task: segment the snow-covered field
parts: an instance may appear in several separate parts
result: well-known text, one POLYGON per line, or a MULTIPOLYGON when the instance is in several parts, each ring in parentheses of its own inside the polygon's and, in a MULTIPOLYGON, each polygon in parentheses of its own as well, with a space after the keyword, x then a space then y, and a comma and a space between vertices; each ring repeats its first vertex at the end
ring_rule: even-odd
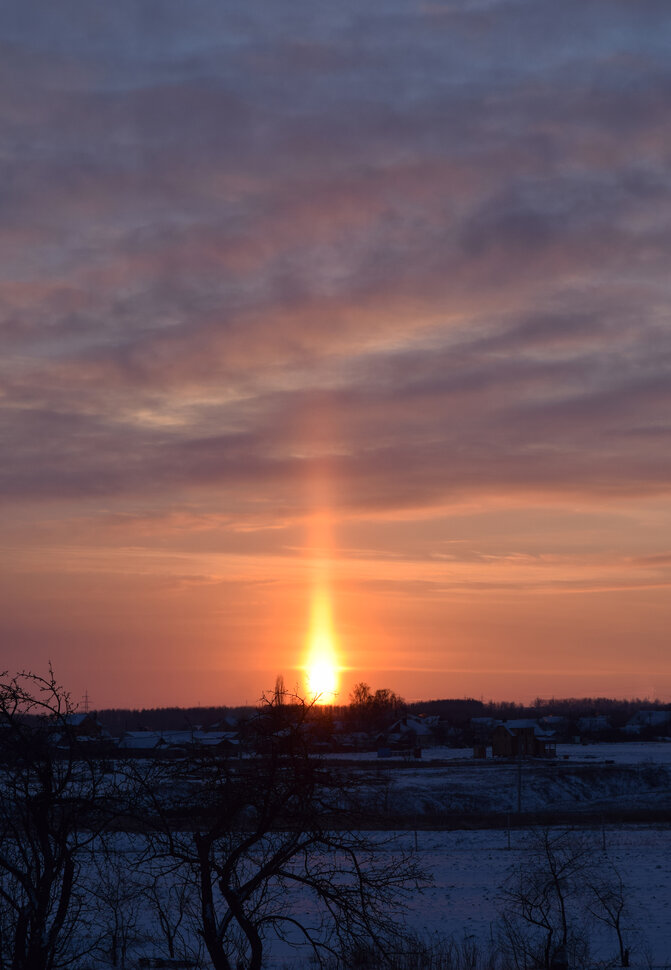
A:
MULTIPOLYGON (((411 900, 404 919, 406 927, 428 940, 451 936, 458 942, 470 937, 485 948, 500 933, 501 889, 508 876, 528 850, 525 831, 511 831, 509 848, 506 830, 485 830, 475 832, 424 832, 399 834, 399 846, 416 847, 420 859, 435 880, 433 886, 419 893, 411 900)), ((597 862, 605 839, 606 857, 615 864, 624 878, 627 912, 624 922, 626 938, 632 949, 632 968, 671 967, 671 868, 668 864, 671 854, 671 830, 653 827, 625 827, 587 832, 589 838, 593 839, 597 862)), ((593 925, 590 930, 594 966, 615 958, 618 951, 613 931, 593 925)), ((276 950, 269 966, 270 970, 280 970, 284 966, 295 968, 305 966, 306 958, 284 947, 276 950)))
MULTIPOLYGON (((426 939, 448 936, 460 941, 470 937, 483 947, 495 940, 500 930, 501 890, 510 873, 528 853, 525 829, 474 831, 419 831, 399 834, 400 845, 415 846, 423 864, 433 877, 433 885, 412 898, 405 919, 407 927, 426 939)), ((671 742, 634 742, 625 744, 558 745, 556 765, 523 763, 521 795, 523 811, 584 807, 593 810, 647 806, 667 809, 671 802, 671 742)), ((386 800, 395 810, 415 811, 419 822, 424 811, 483 809, 515 812, 519 779, 517 765, 489 760, 475 764, 469 750, 437 748, 424 751, 420 763, 402 758, 378 759, 372 754, 359 754, 356 759, 364 771, 369 766, 371 779, 386 779, 386 800)), ((632 954, 632 966, 643 968, 671 968, 671 829, 660 826, 605 826, 586 831, 595 846, 596 859, 603 853, 617 868, 624 879, 627 907, 624 925, 632 954)), ((594 966, 615 958, 618 947, 611 929, 595 924, 590 929, 594 966)), ((301 966, 301 959, 292 963, 287 952, 278 953, 273 966, 301 966)))
MULTIPOLYGON (((613 762, 617 764, 662 764, 671 765, 671 740, 656 742, 638 742, 579 744, 557 744, 557 761, 569 761, 576 764, 606 762, 613 762)), ((449 761, 464 762, 473 762, 473 752, 471 748, 455 748, 443 746, 436 746, 423 750, 421 762, 449 761)), ((388 758, 380 759, 375 752, 361 752, 352 754, 326 754, 325 758, 331 760, 354 760, 359 762, 386 763, 402 763, 414 760, 406 754, 395 754, 388 758)), ((491 759, 491 748, 487 750, 488 759, 491 759)))
MULTIPOLYGON (((399 923, 425 941, 471 940, 484 949, 495 944, 501 931, 502 890, 510 876, 530 854, 528 829, 506 827, 508 812, 514 820, 519 798, 524 812, 552 810, 575 817, 575 811, 585 807, 593 826, 580 830, 593 849, 590 866, 614 865, 622 877, 626 904, 623 926, 632 954, 631 966, 639 970, 671 967, 671 825, 594 825, 611 808, 667 809, 671 803, 671 743, 634 743, 559 747, 556 762, 474 761, 469 751, 441 748, 424 751, 421 761, 358 756, 353 767, 375 807, 417 822, 417 831, 411 829, 396 834, 396 849, 413 850, 432 881, 427 887, 412 891, 399 923), (452 814, 468 825, 468 812, 500 812, 501 827, 494 829, 439 831, 420 828, 432 818, 452 814)), ((145 856, 144 836, 120 832, 113 836, 109 855, 96 851, 81 872, 94 905, 81 930, 89 933, 95 956, 77 965, 90 970, 113 966, 110 941, 114 935, 117 959, 123 950, 126 967, 137 966, 141 957, 166 958, 166 939, 160 928, 160 911, 168 915, 168 924, 179 925, 182 954, 198 955, 198 967, 209 968, 198 935, 199 911, 195 895, 179 896, 188 881, 164 861, 145 856)), ((591 963, 573 970, 613 967, 618 947, 612 929, 590 921, 591 963)), ((296 970, 310 966, 309 953, 275 940, 264 961, 265 970, 296 970)), ((293 916, 310 919, 309 902, 302 889, 288 900, 293 916)), ((372 833, 369 838, 379 841, 379 858, 384 861, 389 832, 372 833)))
MULTIPOLYGON (((415 850, 421 864, 433 880, 432 885, 411 893, 405 913, 399 915, 399 924, 427 943, 451 938, 459 942, 472 940, 485 950, 499 938, 503 906, 502 889, 510 873, 531 854, 526 830, 491 830, 439 832, 426 831, 397 833, 394 850, 415 850)), ((615 865, 623 878, 626 904, 623 925, 625 938, 632 951, 631 967, 639 970, 671 968, 671 866, 671 829, 649 826, 591 828, 581 833, 593 846, 593 866, 600 867, 605 858, 615 865)), ((137 966, 140 956, 167 957, 165 942, 158 927, 156 908, 145 898, 128 904, 128 864, 132 864, 141 839, 118 835, 119 860, 127 876, 106 886, 107 902, 114 906, 117 926, 126 920, 131 929, 126 966, 137 966)), ((614 962, 618 949, 613 931, 592 920, 588 928, 591 950, 590 964, 572 970, 592 970, 619 965, 614 962)), ((265 950, 265 970, 299 970, 310 966, 310 951, 277 941, 265 950)), ((193 922, 186 917, 181 926, 183 949, 194 954, 198 947, 197 920, 193 922)), ((299 921, 310 923, 315 916, 310 904, 299 892, 291 900, 291 912, 299 921)), ((168 906, 178 906, 178 894, 170 890, 162 896, 168 906)), ((380 859, 384 859, 389 833, 380 833, 380 859)), ((103 956, 93 965, 100 970, 111 965, 103 956)), ((204 969, 210 966, 201 948, 198 965, 204 969)))
POLYGON ((652 742, 600 743, 587 745, 557 744, 557 760, 568 760, 573 763, 613 762, 617 764, 658 764, 671 765, 671 741, 652 742))
MULTIPOLYGON (((436 881, 433 888, 425 891, 413 906, 409 921, 418 930, 427 934, 442 933, 460 938, 471 933, 483 943, 496 935, 500 905, 500 888, 524 851, 525 832, 512 830, 510 850, 506 831, 489 831, 418 834, 418 847, 421 856, 432 870, 436 881)), ((645 966, 646 948, 650 949, 656 966, 671 964, 671 869, 667 862, 671 855, 671 830, 637 827, 592 832, 596 849, 600 847, 605 833, 606 853, 622 873, 631 911, 626 923, 632 930, 633 954, 636 965, 645 966)), ((593 940, 596 958, 605 959, 617 953, 615 939, 601 932, 593 940)))

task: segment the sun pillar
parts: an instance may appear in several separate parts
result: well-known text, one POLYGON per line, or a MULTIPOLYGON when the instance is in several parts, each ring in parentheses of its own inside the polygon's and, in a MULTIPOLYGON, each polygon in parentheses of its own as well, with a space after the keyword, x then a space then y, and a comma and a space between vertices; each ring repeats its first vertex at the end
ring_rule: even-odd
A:
POLYGON ((308 700, 320 703, 333 703, 338 689, 339 669, 331 612, 330 598, 328 590, 322 589, 313 593, 311 622, 305 671, 308 700))
POLYGON ((312 522, 313 580, 310 608, 310 622, 304 661, 305 684, 308 700, 319 704, 330 704, 334 702, 339 686, 339 666, 337 644, 332 615, 330 571, 332 548, 328 516, 323 513, 312 522))

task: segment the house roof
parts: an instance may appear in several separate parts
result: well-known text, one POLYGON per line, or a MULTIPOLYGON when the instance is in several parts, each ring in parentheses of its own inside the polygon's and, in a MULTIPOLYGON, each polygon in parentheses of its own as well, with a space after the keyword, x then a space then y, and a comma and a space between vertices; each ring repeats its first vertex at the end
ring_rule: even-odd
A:
POLYGON ((393 724, 388 731, 389 734, 402 734, 412 732, 419 736, 429 736, 433 734, 430 723, 425 720, 408 714, 407 717, 400 719, 393 724))
POLYGON ((237 736, 232 732, 220 732, 196 730, 184 730, 180 731, 126 731, 119 742, 119 747, 130 749, 142 749, 151 750, 158 747, 175 747, 196 746, 211 747, 224 742, 232 744, 238 744, 237 736))
POLYGON ((610 728, 610 718, 608 715, 600 714, 598 715, 586 716, 578 718, 578 726, 580 730, 598 730, 610 728))
POLYGON ((631 718, 628 724, 633 725, 651 725, 649 726, 666 724, 671 718, 671 711, 665 710, 640 710, 631 718))
POLYGON ((77 713, 71 713, 66 715, 64 719, 66 723, 75 727, 79 726, 87 721, 91 721, 97 724, 98 722, 96 715, 92 712, 79 712, 77 713))
POLYGON ((158 746, 161 742, 161 736, 160 732, 141 731, 126 731, 121 738, 119 744, 119 748, 138 749, 145 749, 149 750, 158 746))
POLYGON ((515 719, 497 725, 497 729, 502 727, 509 735, 514 736, 518 730, 533 730, 534 737, 540 740, 553 741, 555 738, 555 731, 544 730, 537 722, 531 719, 515 719))

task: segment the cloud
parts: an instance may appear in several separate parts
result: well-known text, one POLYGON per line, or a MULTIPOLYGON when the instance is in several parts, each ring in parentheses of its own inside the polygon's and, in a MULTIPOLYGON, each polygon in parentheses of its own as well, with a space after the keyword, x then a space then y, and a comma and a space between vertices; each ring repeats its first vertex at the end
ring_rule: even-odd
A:
POLYGON ((0 487, 5 497, 59 498, 221 488, 241 516, 250 490, 291 509, 305 501, 305 481, 333 476, 334 501, 350 512, 429 506, 476 493, 647 494, 669 488, 669 461, 654 445, 668 401, 669 346, 662 320, 667 288, 669 181, 665 149, 671 76, 662 47, 671 23, 665 6, 646 1, 647 25, 624 4, 569 5, 560 12, 528 3, 428 4, 416 12, 397 2, 381 11, 346 3, 335 10, 264 5, 237 13, 200 0, 186 23, 181 5, 122 2, 99 14, 73 0, 66 18, 42 4, 9 5, 5 32, 0 115, 6 123, 7 188, 2 197, 0 308, 5 449, 0 487))

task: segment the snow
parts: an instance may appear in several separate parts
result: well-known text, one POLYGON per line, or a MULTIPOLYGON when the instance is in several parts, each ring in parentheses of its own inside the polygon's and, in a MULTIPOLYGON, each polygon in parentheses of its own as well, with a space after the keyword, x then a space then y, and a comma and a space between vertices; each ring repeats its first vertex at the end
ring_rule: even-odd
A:
MULTIPOLYGON (((508 874, 524 852, 525 831, 511 830, 509 850, 506 830, 486 830, 477 832, 417 833, 419 853, 434 875, 435 886, 425 891, 412 908, 408 921, 413 928, 430 936, 440 933, 460 939, 470 933, 482 944, 496 936, 501 905, 500 890, 508 874)), ((651 948, 656 964, 667 963, 671 958, 671 871, 661 860, 667 859, 671 850, 671 831, 649 827, 605 829, 606 853, 623 874, 628 898, 631 902, 632 915, 628 925, 637 926, 640 936, 639 947, 634 949, 634 963, 642 966, 645 944, 651 948)), ((604 959, 617 952, 614 940, 603 940, 603 934, 595 933, 601 948, 593 956, 604 959)), ((597 830, 591 832, 597 849, 601 846, 604 832, 597 830)))
POLYGON ((588 745, 557 744, 557 760, 567 759, 574 763, 592 763, 596 761, 609 762, 625 765, 635 765, 656 764, 671 765, 671 740, 665 741, 610 743, 599 743, 588 745))
MULTIPOLYGON (((470 936, 484 948, 498 937, 502 906, 501 889, 507 877, 527 851, 524 830, 511 830, 508 849, 508 833, 504 829, 463 832, 435 832, 399 833, 399 847, 416 848, 420 859, 434 878, 433 886, 415 895, 405 915, 405 926, 427 940, 451 937, 458 941, 470 936)), ((632 967, 662 967, 671 962, 671 869, 662 863, 671 854, 671 830, 652 827, 627 827, 590 830, 597 856, 601 852, 604 838, 607 858, 614 862, 623 875, 629 912, 625 924, 628 942, 632 943, 632 967)), ((593 960, 602 961, 616 957, 617 945, 613 934, 594 925, 590 930, 593 960)), ((278 945, 267 965, 270 970, 305 967, 305 956, 297 956, 289 947, 278 945)))
MULTIPOLYGON (((664 764, 671 765, 671 740, 643 742, 615 742, 587 744, 557 744, 557 761, 568 760, 575 764, 612 761, 617 764, 664 764)), ((436 746, 423 749, 421 758, 418 762, 452 761, 469 762, 473 760, 473 748, 456 748, 444 746, 436 746)), ((411 754, 397 753, 386 759, 379 759, 376 752, 359 752, 343 754, 327 754, 322 757, 328 760, 341 760, 377 763, 381 760, 397 763, 415 762, 411 754)), ((487 760, 491 759, 491 746, 487 750, 487 760)))
MULTIPOLYGON (((490 759, 475 761, 470 750, 443 748, 424 750, 422 759, 378 759, 371 753, 340 759, 345 763, 354 763, 360 771, 373 805, 414 815, 419 826, 425 813, 500 811, 503 827, 473 831, 405 831, 397 834, 399 849, 416 849, 421 864, 433 878, 432 886, 412 893, 407 911, 400 919, 404 926, 426 940, 450 937, 462 942, 467 936, 485 948, 498 936, 502 903, 501 890, 512 869, 528 854, 525 829, 505 828, 507 813, 514 819, 521 771, 522 810, 587 808, 593 816, 606 809, 644 806, 669 808, 671 796, 671 742, 632 742, 619 744, 559 745, 557 760, 521 763, 490 759)), ((671 828, 651 825, 608 825, 585 829, 597 856, 604 850, 623 876, 629 910, 625 924, 632 946, 632 968, 660 968, 671 963, 671 869, 666 862, 671 856, 671 828)), ((146 896, 132 902, 133 916, 125 916, 134 934, 127 965, 136 965, 140 956, 165 956, 165 943, 157 939, 157 915, 146 896)), ((122 889, 152 881, 151 863, 142 863, 143 837, 120 833, 114 837, 119 858, 118 875, 122 889)), ((277 941, 263 965, 269 970, 295 970, 308 966, 308 955, 277 941)), ((617 944, 607 928, 592 927, 593 960, 604 962, 616 956, 617 944)), ((178 882, 166 872, 162 885, 166 900, 177 897, 178 882)), ((310 916, 308 901, 299 894, 292 901, 296 916, 310 916)), ((191 925, 185 946, 198 948, 196 927, 191 925)), ((87 878, 96 886, 100 874, 93 860, 87 878)), ((101 902, 100 920, 111 919, 101 902)), ((372 834, 370 838, 385 840, 389 833, 372 834)), ((110 873, 108 891, 112 896, 114 888, 110 873)), ((389 849, 380 847, 380 860, 389 849)), ((101 956, 100 969, 108 965, 101 956)))
POLYGON ((452 824, 464 823, 470 813, 516 813, 520 807, 523 812, 609 813, 613 811, 634 812, 666 810, 671 798, 671 743, 632 743, 628 744, 560 745, 557 759, 538 760, 476 759, 465 755, 464 749, 430 749, 421 760, 397 758, 377 759, 369 754, 346 762, 354 765, 364 777, 370 806, 387 815, 392 825, 394 814, 402 813, 452 824), (452 758, 442 756, 452 751, 452 758))
MULTIPOLYGON (((510 873, 528 853, 527 831, 498 829, 477 831, 396 833, 396 851, 415 849, 419 860, 433 878, 433 885, 413 893, 399 922, 426 941, 450 938, 460 942, 468 937, 484 949, 497 940, 503 903, 501 890, 510 873)), ((605 845, 605 856, 617 866, 624 879, 628 912, 624 921, 626 942, 632 946, 632 968, 663 968, 671 962, 671 869, 664 863, 671 855, 671 830, 652 826, 589 828, 586 835, 593 843, 597 863, 605 845)), ((134 965, 140 955, 165 956, 165 948, 155 936, 156 915, 145 902, 135 914, 135 943, 131 947, 129 965, 134 965)), ((277 940, 266 953, 263 966, 269 970, 298 970, 309 965, 308 951, 277 940)), ((618 947, 612 932, 595 925, 590 928, 593 966, 615 957, 618 947)), ((139 857, 139 839, 118 835, 117 848, 130 864, 139 857)), ((308 921, 315 916, 309 901, 298 893, 292 899, 293 916, 308 921)), ((198 949, 197 932, 191 927, 191 946, 198 949)), ((385 843, 390 833, 371 836, 385 843)), ((381 845, 379 859, 389 850, 381 845)), ((201 966, 209 966, 203 958, 201 966)))

